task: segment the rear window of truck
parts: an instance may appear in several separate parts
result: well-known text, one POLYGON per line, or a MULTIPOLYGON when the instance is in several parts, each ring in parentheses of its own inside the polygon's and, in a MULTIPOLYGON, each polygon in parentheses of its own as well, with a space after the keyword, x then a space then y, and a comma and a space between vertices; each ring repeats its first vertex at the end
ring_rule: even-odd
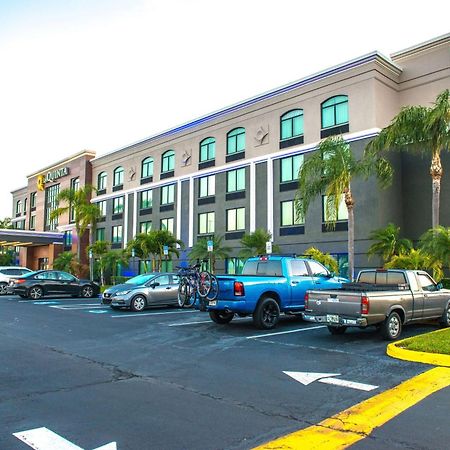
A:
POLYGON ((243 275, 272 276, 282 276, 282 272, 281 261, 272 261, 248 261, 244 266, 242 274, 243 275))
POLYGON ((388 285, 405 284, 407 281, 403 272, 396 272, 388 271, 390 272, 382 271, 369 271, 367 272, 361 272, 359 277, 358 282, 363 283, 377 284, 388 285))

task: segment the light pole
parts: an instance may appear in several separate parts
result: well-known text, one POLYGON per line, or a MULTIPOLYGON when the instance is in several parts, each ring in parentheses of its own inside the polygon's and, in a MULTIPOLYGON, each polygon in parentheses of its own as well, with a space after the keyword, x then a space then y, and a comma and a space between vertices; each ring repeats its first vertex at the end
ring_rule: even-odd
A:
POLYGON ((89 260, 90 277, 90 281, 93 281, 94 270, 93 259, 93 253, 92 249, 89 249, 89 254, 88 252, 89 260))
POLYGON ((134 246, 131 250, 132 264, 133 268, 135 272, 135 275, 137 275, 138 270, 136 270, 135 257, 136 253, 135 252, 134 246))

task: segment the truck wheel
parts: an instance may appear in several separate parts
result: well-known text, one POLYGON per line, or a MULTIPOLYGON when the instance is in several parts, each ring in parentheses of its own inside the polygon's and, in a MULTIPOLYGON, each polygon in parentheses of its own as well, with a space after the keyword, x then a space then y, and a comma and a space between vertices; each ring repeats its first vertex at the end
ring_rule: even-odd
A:
POLYGON ((209 315, 212 321, 219 324, 225 324, 230 323, 234 316, 234 313, 231 312, 229 313, 223 311, 215 310, 211 310, 213 311, 209 311, 209 315))
POLYGON ((347 328, 346 326, 342 326, 336 327, 332 326, 328 326, 327 328, 332 335, 340 335, 344 334, 347 328))
POLYGON ((402 322, 400 317, 398 313, 392 312, 385 320, 381 326, 381 330, 383 338, 387 340, 396 340, 400 336, 402 329, 402 322))
POLYGON ((450 327, 450 303, 449 303, 446 308, 444 312, 440 321, 440 325, 443 327, 450 327))
POLYGON ((253 314, 253 320, 254 324, 257 328, 264 329, 270 329, 274 328, 277 324, 279 319, 280 314, 280 310, 277 302, 272 298, 266 297, 259 303, 256 309, 253 314))

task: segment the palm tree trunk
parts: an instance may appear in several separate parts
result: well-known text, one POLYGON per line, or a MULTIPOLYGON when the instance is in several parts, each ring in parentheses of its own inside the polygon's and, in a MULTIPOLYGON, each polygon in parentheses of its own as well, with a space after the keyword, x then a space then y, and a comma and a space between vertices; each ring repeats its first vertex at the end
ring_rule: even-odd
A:
POLYGON ((430 168, 430 174, 432 178, 432 228, 434 229, 439 226, 440 195, 441 178, 442 178, 443 171, 439 153, 435 152, 433 156, 430 168))
POLYGON ((349 187, 345 192, 345 202, 347 207, 348 213, 348 278, 353 282, 354 276, 354 202, 351 191, 349 187))
POLYGON ((78 243, 77 244, 77 257, 79 262, 81 262, 81 238, 80 234, 81 234, 80 230, 77 226, 76 228, 77 238, 78 243))

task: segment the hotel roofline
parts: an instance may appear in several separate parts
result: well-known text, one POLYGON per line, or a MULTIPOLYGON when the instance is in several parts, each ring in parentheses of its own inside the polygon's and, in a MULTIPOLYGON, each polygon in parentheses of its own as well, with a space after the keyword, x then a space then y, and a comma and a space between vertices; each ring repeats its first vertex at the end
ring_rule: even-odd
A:
POLYGON ((162 138, 169 137, 181 132, 224 116, 242 109, 283 94, 293 90, 346 71, 375 61, 378 62, 390 70, 397 76, 402 72, 402 68, 395 63, 389 58, 377 51, 372 52, 313 74, 263 93, 197 118, 191 121, 187 122, 133 143, 106 153, 93 159, 92 162, 99 161, 112 155, 143 144, 149 144, 162 138))

